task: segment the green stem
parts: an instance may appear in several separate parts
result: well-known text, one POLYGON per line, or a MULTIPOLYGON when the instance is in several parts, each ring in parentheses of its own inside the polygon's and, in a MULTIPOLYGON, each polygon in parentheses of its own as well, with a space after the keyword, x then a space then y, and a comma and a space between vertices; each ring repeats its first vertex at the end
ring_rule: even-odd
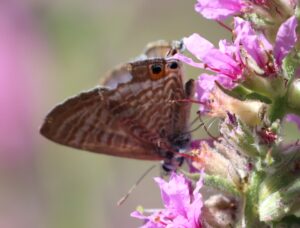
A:
POLYGON ((272 99, 273 92, 272 94, 272 88, 270 85, 270 81, 269 83, 268 79, 253 75, 252 77, 247 77, 246 80, 241 84, 244 86, 249 89, 249 90, 254 91, 262 95, 271 99, 272 99))
POLYGON ((272 123, 278 119, 282 119, 284 116, 286 112, 286 103, 287 99, 286 96, 281 96, 283 97, 278 97, 274 99, 272 105, 270 107, 269 114, 269 118, 272 123))
POLYGON ((241 192, 238 191, 235 185, 234 185, 228 181, 223 177, 211 175, 204 174, 204 184, 207 186, 209 186, 222 191, 225 192, 226 192, 236 197, 241 197, 241 192))
POLYGON ((300 223, 300 218, 295 216, 288 216, 284 218, 279 222, 274 222, 272 227, 275 228, 280 228, 285 227, 289 228, 298 227, 300 223))
POLYGON ((260 223, 259 219, 258 208, 258 204, 259 188, 260 184, 264 178, 265 177, 265 173, 260 171, 256 171, 255 173, 254 171, 251 177, 249 187, 246 192, 245 195, 245 206, 244 213, 245 223, 247 228, 258 227, 260 223))

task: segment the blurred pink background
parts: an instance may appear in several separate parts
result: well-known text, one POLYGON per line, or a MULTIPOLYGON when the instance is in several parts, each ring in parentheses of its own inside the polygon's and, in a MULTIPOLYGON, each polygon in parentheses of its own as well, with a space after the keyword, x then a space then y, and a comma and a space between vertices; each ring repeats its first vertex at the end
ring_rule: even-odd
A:
MULTIPOLYGON (((132 0, 128 1, 106 0, 1 0, 0 5, 0 181, 0 228, 52 228, 137 227, 141 222, 130 217, 130 213, 139 205, 149 208, 161 207, 159 191, 152 179, 160 173, 158 168, 145 178, 137 189, 121 207, 117 207, 116 203, 122 196, 152 163, 93 154, 57 145, 41 137, 38 132, 40 126, 46 113, 55 105, 68 97, 86 89, 94 87, 105 72, 120 63, 139 55, 148 42, 160 39, 173 40, 197 32, 216 43, 219 37, 229 36, 215 23, 203 19, 193 11, 194 1, 167 0, 161 1, 132 0)), ((197 77, 197 71, 188 69, 189 77, 197 77)))

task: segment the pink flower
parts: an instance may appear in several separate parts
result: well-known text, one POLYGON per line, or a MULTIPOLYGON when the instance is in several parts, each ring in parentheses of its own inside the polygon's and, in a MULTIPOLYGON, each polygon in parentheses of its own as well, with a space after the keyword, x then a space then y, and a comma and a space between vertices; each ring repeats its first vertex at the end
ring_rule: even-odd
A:
POLYGON ((232 81, 227 78, 227 77, 223 75, 219 75, 215 76, 207 74, 201 74, 196 82, 195 94, 195 98, 203 104, 204 105, 200 105, 199 111, 206 113, 211 112, 212 107, 211 106, 212 94, 215 87, 216 87, 215 83, 217 80, 220 84, 225 85, 227 85, 227 87, 233 87, 233 85, 232 81))
POLYGON ((224 93, 220 88, 215 85, 216 80, 221 84, 226 84, 222 81, 226 81, 229 79, 225 77, 224 78, 218 77, 211 75, 205 74, 201 74, 196 82, 196 91, 195 96, 197 100, 201 102, 201 104, 199 108, 200 112, 213 117, 219 117, 224 118, 228 116, 228 112, 236 114, 239 119, 246 123, 250 126, 254 126, 260 123, 259 113, 262 107, 263 107, 263 103, 259 101, 248 100, 246 101, 242 101, 232 97, 224 93))
POLYGON ((278 65, 281 65, 283 60, 294 47, 297 40, 296 27, 297 29, 298 22, 296 17, 292 16, 281 25, 278 30, 274 47, 274 55, 276 59, 278 65))
POLYGON ((273 47, 266 39, 262 34, 258 35, 252 27, 250 22, 238 17, 234 17, 234 23, 235 27, 234 30, 236 37, 234 41, 235 46, 246 51, 247 55, 243 54, 245 59, 249 59, 249 55, 252 58, 258 67, 268 73, 274 73, 274 64, 269 64, 270 58, 270 54, 269 54, 273 47), (271 67, 273 69, 267 69, 271 67))
POLYGON ((220 20, 224 20, 225 19, 229 16, 238 14, 239 13, 246 8, 246 6, 245 1, 241 0, 198 0, 196 4, 195 3, 195 8, 196 12, 200 13, 204 17, 208 19, 220 20))
POLYGON ((183 39, 183 41, 188 51, 192 53, 196 58, 200 60, 203 64, 194 62, 192 59, 186 57, 181 54, 178 54, 173 57, 195 67, 211 70, 213 72, 217 73, 218 77, 222 78, 227 77, 232 80, 227 80, 223 86, 228 88, 232 87, 233 83, 234 82, 242 78, 243 68, 242 63, 238 57, 235 53, 237 51, 236 47, 230 44, 223 40, 219 44, 219 49, 215 48, 214 45, 204 38, 197 34, 192 34, 191 36, 183 39))
POLYGON ((203 205, 202 201, 202 197, 199 191, 202 186, 202 178, 196 183, 196 187, 191 194, 190 188, 190 184, 185 178, 182 174, 173 173, 170 178, 169 182, 167 182, 161 178, 155 178, 155 180, 159 186, 161 190, 161 195, 166 209, 156 210, 151 214, 147 216, 142 213, 138 211, 133 212, 131 216, 141 219, 145 221, 145 224, 141 227, 146 228, 176 227, 189 228, 200 228, 201 226, 200 220, 201 210, 203 205))
POLYGON ((215 48, 213 44, 204 38, 197 34, 193 34, 189 37, 182 39, 188 51, 192 53, 201 63, 196 62, 192 59, 180 54, 175 55, 175 57, 184 62, 195 67, 209 70, 217 74, 214 79, 206 75, 201 76, 206 80, 199 79, 198 83, 197 96, 205 99, 205 94, 203 91, 203 87, 208 92, 214 87, 214 81, 217 81, 225 87, 230 89, 234 87, 236 83, 242 81, 247 76, 245 73, 254 72, 261 76, 267 77, 276 76, 281 70, 282 61, 293 48, 297 40, 296 30, 297 24, 297 20, 294 15, 280 26, 276 38, 274 48, 262 33, 258 33, 252 28, 251 23, 240 18, 236 17, 234 18, 235 26, 234 32, 236 37, 233 43, 222 40, 219 43, 219 49, 215 48))
POLYGON ((271 16, 272 17, 267 19, 275 21, 279 18, 284 18, 293 15, 294 10, 296 6, 296 1, 278 1, 275 3, 271 1, 263 0, 202 0, 198 0, 195 6, 195 11, 199 13, 204 17, 208 19, 219 20, 224 20, 230 16, 242 14, 247 13, 255 14, 256 13, 262 18, 271 16))
POLYGON ((234 18, 236 38, 234 42, 237 47, 239 46, 246 51, 246 52, 255 62, 260 69, 263 70, 263 76, 268 77, 278 73, 281 69, 282 61, 294 47, 297 40, 296 30, 297 24, 297 20, 295 16, 292 16, 281 25, 278 30, 275 42, 274 47, 268 41, 263 34, 259 34, 252 28, 251 23, 240 18, 236 17, 234 18), (274 55, 272 58, 272 54, 274 55))

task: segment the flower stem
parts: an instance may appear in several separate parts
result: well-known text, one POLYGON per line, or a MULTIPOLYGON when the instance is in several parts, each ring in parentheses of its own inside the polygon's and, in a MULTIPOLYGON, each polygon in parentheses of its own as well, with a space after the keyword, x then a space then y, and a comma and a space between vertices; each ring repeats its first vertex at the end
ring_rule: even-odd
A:
POLYGON ((230 194, 236 197, 241 197, 241 192, 239 192, 235 185, 234 185, 225 179, 225 178, 218 176, 211 175, 205 174, 204 177, 204 184, 207 186, 209 186, 222 191, 230 194))
POLYGON ((271 106, 270 107, 269 114, 269 118, 272 123, 278 119, 282 119, 286 112, 286 103, 287 99, 286 96, 281 96, 283 97, 279 97, 275 98, 271 106))
POLYGON ((245 223, 247 228, 258 227, 260 223, 259 219, 258 210, 258 204, 259 188, 260 184, 264 178, 265 177, 265 173, 261 171, 255 171, 257 172, 253 172, 252 176, 251 176, 249 188, 247 190, 245 194, 245 204, 244 215, 245 223))

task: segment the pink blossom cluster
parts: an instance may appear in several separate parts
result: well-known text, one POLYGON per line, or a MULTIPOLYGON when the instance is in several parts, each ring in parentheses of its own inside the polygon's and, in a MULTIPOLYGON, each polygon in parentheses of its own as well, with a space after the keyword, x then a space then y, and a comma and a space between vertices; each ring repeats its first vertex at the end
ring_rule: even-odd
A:
MULTIPOLYGON (((206 70, 211 73, 201 73, 196 81, 195 97, 200 105, 199 110, 203 114, 231 119, 231 123, 224 127, 219 131, 228 134, 212 146, 203 140, 198 143, 202 153, 198 157, 198 162, 191 162, 195 170, 201 170, 205 167, 205 172, 214 172, 225 177, 230 166, 237 174, 230 173, 233 185, 237 183, 241 177, 247 176, 246 172, 251 172, 254 163, 248 162, 248 157, 262 156, 261 151, 257 150, 263 144, 269 146, 279 138, 270 125, 279 120, 286 120, 295 122, 300 130, 300 119, 296 109, 300 107, 298 101, 291 103, 296 99, 289 98, 293 112, 286 111, 280 116, 270 117, 268 123, 262 116, 264 108, 272 110, 272 103, 275 107, 279 99, 293 92, 287 92, 287 84, 291 84, 297 77, 297 71, 291 76, 290 70, 286 63, 286 59, 296 53, 296 48, 299 43, 297 32, 298 20, 295 10, 297 5, 296 1, 258 0, 198 0, 194 9, 205 18, 214 20, 230 30, 232 34, 232 40, 220 40, 218 48, 199 34, 195 33, 183 39, 184 47, 193 55, 192 59, 178 52, 174 57, 185 63, 194 67, 206 70), (243 157, 239 151, 234 155, 234 151, 240 150, 244 142, 241 138, 247 138, 251 144, 245 150, 247 156, 243 157), (225 25, 223 21, 233 15, 232 29, 225 25), (217 145, 226 157, 217 153, 212 148, 217 145), (243 97, 242 91, 252 96, 243 97), (259 130, 255 128, 263 122, 262 126, 259 130), (230 158, 237 159, 231 163, 230 158), (227 140, 228 144, 221 144, 227 140), (214 158, 215 163, 211 163, 214 158)), ((165 208, 156 210, 148 215, 138 211, 133 212, 131 216, 144 220, 144 227, 201 227, 204 205, 199 190, 202 185, 202 177, 196 184, 195 188, 191 191, 191 185, 184 176, 173 173, 168 183, 160 178, 155 179, 161 189, 161 193, 165 208)), ((266 161, 271 164, 271 160, 266 153, 266 161)), ((274 109, 278 108, 278 104, 274 109)))
POLYGON ((162 199, 166 209, 158 209, 153 213, 149 215, 144 215, 141 211, 136 211, 131 214, 131 216, 144 220, 145 224, 141 227, 145 228, 149 228, 178 227, 201 228, 200 217, 202 205, 202 197, 199 191, 202 186, 202 179, 200 178, 192 192, 190 182, 186 180, 184 176, 180 174, 173 173, 170 178, 169 182, 167 182, 161 178, 155 178, 156 183, 159 185, 161 192, 162 199))

